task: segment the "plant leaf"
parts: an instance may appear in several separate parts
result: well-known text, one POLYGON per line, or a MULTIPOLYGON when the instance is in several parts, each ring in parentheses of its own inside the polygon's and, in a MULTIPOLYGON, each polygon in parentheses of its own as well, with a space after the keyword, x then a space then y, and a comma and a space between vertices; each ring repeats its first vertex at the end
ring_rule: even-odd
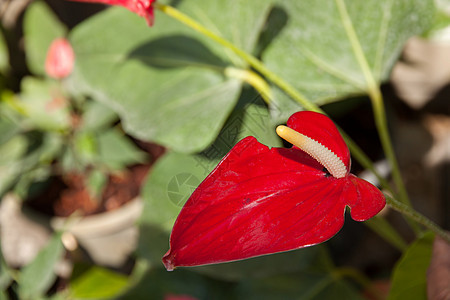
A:
POLYGON ((434 233, 428 232, 414 242, 409 247, 397 263, 394 269, 392 277, 392 284, 388 299, 391 300, 400 299, 423 300, 427 298, 427 270, 431 259, 434 236, 434 233))
MULTIPOLYGON (((238 100, 242 84, 241 80, 224 77, 225 68, 236 63, 241 67, 246 66, 234 56, 199 34, 164 15, 157 15, 158 22, 149 30, 138 17, 124 10, 112 8, 77 27, 73 32, 71 40, 77 56, 76 69, 73 78, 77 85, 85 87, 84 91, 114 109, 122 118, 125 130, 132 135, 144 140, 152 140, 180 152, 194 152, 203 150, 214 140, 238 100)), ((236 1, 236 6, 242 8, 237 15, 234 6, 226 2, 198 1, 183 1, 178 9, 194 14, 209 27, 247 49, 253 49, 269 6, 252 0, 255 5, 241 1, 236 1)))
POLYGON ((109 299, 117 295, 124 290, 128 283, 128 278, 120 273, 114 272, 107 269, 96 266, 92 266, 87 270, 71 279, 70 286, 70 295, 76 299, 109 299))
MULTIPOLYGON (((11 271, 7 265, 4 259, 2 250, 1 252, 0 250, 0 291, 5 291, 12 281, 11 271)), ((0 247, 1 245, 1 240, 0 242, 0 247)))
POLYGON ((410 37, 421 33, 427 29, 433 17, 433 2, 428 0, 403 0, 397 1, 385 0, 381 1, 377 0, 360 1, 356 0, 320 0, 318 1, 276 1, 277 6, 285 11, 288 17, 287 23, 279 35, 263 54, 262 59, 271 70, 286 80, 301 92, 310 100, 320 105, 353 94, 367 93, 371 81, 379 84, 388 78, 390 70, 397 59, 406 40, 410 37), (351 33, 352 29, 355 35, 353 39, 351 33))
POLYGON ((29 125, 45 130, 66 130, 70 125, 70 113, 68 105, 65 98, 54 82, 46 81, 31 77, 22 78, 21 86, 22 92, 19 96, 20 100, 16 103, 21 107, 24 112, 26 117, 23 121, 30 123, 29 125))
POLYGON ((24 155, 26 151, 28 144, 27 139, 23 136, 19 135, 10 139, 5 143, 0 146, 0 195, 6 192, 21 173, 23 171, 21 163, 24 155))
POLYGON ((112 128, 98 135, 98 151, 96 159, 103 164, 114 170, 123 170, 127 166, 139 163, 143 163, 147 158, 146 154, 142 151, 125 135, 116 128, 112 128))
POLYGON ((50 287, 53 283, 56 277, 54 271, 54 267, 61 257, 64 251, 63 245, 61 241, 61 233, 55 233, 47 245, 41 250, 33 261, 23 268, 18 281, 19 285, 18 291, 21 299, 35 299, 43 295, 50 287))
POLYGON ((104 105, 98 102, 90 101, 84 103, 83 106, 85 110, 82 117, 82 123, 80 127, 80 131, 95 131, 104 129, 110 127, 118 118, 116 114, 110 109, 104 105))
POLYGON ((25 50, 28 67, 35 75, 44 75, 46 71, 44 67, 48 48, 53 40, 56 38, 63 37, 67 30, 50 9, 43 1, 35 1, 29 5, 25 14, 24 21, 25 50))

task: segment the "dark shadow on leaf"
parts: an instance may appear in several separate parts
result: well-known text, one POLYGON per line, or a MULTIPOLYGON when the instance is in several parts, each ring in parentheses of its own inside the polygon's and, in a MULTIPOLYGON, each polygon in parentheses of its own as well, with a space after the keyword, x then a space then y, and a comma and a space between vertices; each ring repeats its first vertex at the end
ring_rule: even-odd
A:
POLYGON ((220 58, 213 53, 202 43, 195 39, 181 35, 174 35, 153 40, 134 49, 127 57, 131 59, 137 59, 150 66, 156 68, 170 68, 195 67, 203 67, 217 69, 222 69, 228 65, 220 58))
POLYGON ((288 20, 288 15, 284 9, 279 7, 274 7, 270 12, 267 19, 264 29, 261 33, 258 41, 256 54, 259 58, 263 52, 272 42, 279 34, 286 25, 288 20))
POLYGON ((212 161, 217 161, 221 159, 239 142, 241 134, 244 130, 249 132, 251 135, 255 136, 257 132, 254 133, 251 127, 246 124, 246 118, 248 123, 250 118, 255 124, 251 124, 254 126, 268 126, 268 124, 264 124, 262 117, 268 117, 264 116, 246 115, 246 108, 250 105, 257 105, 261 106, 265 103, 252 88, 245 86, 242 91, 236 106, 224 125, 215 141, 205 150, 198 154, 205 159, 208 159, 212 161))
POLYGON ((183 0, 171 0, 170 2, 170 6, 177 7, 179 6, 182 1, 183 0))

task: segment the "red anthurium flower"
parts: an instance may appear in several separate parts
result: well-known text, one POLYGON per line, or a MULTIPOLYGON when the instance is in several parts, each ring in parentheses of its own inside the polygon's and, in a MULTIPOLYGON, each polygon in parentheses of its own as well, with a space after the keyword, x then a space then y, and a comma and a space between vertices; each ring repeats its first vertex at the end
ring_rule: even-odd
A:
POLYGON ((293 114, 289 119, 286 126, 279 126, 276 131, 280 136, 293 144, 292 148, 270 148, 261 144, 253 137, 244 138, 229 152, 193 193, 181 211, 175 223, 170 239, 170 249, 162 259, 168 271, 178 266, 193 266, 231 261, 306 247, 326 241, 336 234, 343 226, 345 207, 350 206, 352 218, 357 221, 364 221, 376 215, 385 205, 385 199, 382 193, 374 186, 350 173, 350 157, 349 150, 333 122, 327 116, 318 113, 305 111, 293 114))
POLYGON ((47 52, 45 64, 45 70, 48 76, 57 79, 61 79, 67 77, 72 72, 74 64, 75 57, 74 52, 70 43, 67 39, 63 38, 56 38, 51 44, 47 52))
POLYGON ((132 12, 137 14, 140 16, 145 18, 149 26, 152 26, 154 21, 154 9, 152 5, 156 0, 70 0, 72 1, 85 2, 96 3, 100 3, 110 5, 115 5, 122 6, 126 8, 132 12))

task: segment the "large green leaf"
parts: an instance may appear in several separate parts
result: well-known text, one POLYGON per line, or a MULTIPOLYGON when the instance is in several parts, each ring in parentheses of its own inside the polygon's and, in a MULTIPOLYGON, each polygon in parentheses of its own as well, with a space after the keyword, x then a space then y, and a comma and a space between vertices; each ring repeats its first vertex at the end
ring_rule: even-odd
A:
POLYGON ((55 15, 43 1, 33 1, 27 9, 24 19, 24 29, 25 43, 26 57, 29 69, 34 73, 40 75, 45 74, 45 62, 47 51, 52 41, 56 38, 62 37, 67 31, 63 24, 59 21, 55 15))
POLYGON ((427 270, 431 259, 434 236, 430 231, 410 245, 410 246, 395 266, 392 278, 392 284, 388 299, 391 300, 399 299, 422 300, 426 300, 427 278, 427 270))
MULTIPOLYGON (((377 84, 387 79, 394 63, 398 57, 405 42, 409 37, 422 33, 429 25, 433 16, 433 0, 369 0, 365 1, 353 0, 339 0, 293 1, 275 1, 278 7, 284 11, 287 17, 286 25, 261 57, 271 70, 287 81, 301 92, 310 100, 320 105, 353 94, 364 94, 368 91, 370 82, 377 84)), ((273 103, 282 108, 288 104, 281 94, 273 103)))
POLYGON ((53 283, 56 278, 56 274, 54 272, 54 268, 56 264, 60 259, 64 250, 61 240, 61 234, 57 233, 56 232, 46 247, 41 250, 33 261, 29 265, 25 266, 21 273, 18 281, 19 285, 19 294, 21 299, 37 299, 47 291, 53 283))
MULTIPOLYGON (((162 14, 157 14, 155 27, 149 28, 142 19, 121 8, 112 8, 77 27, 71 36, 77 59, 73 81, 73 85, 114 109, 121 117, 127 132, 142 139, 155 141, 180 152, 193 152, 205 149, 215 138, 238 100, 242 84, 240 80, 224 76, 225 69, 230 66, 245 66, 240 60, 214 43, 178 22, 162 14)), ((235 6, 223 1, 198 1, 183 1, 178 8, 192 15, 214 31, 249 51, 254 48, 269 7, 268 1, 262 4, 258 1, 236 1, 235 6)))

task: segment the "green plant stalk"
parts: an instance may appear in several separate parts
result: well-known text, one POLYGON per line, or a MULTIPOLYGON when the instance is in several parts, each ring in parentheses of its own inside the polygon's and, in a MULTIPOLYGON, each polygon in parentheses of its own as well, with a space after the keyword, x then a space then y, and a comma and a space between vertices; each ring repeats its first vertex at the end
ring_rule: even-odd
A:
MULTIPOLYGON (((324 113, 324 111, 316 105, 311 102, 293 87, 264 66, 263 63, 253 56, 238 48, 230 42, 217 35, 186 15, 174 8, 170 6, 158 3, 155 3, 154 7, 162 12, 215 41, 226 48, 229 49, 246 61, 251 66, 261 74, 283 90, 283 91, 308 110, 324 113)), ((346 134, 346 140, 353 155, 361 164, 365 168, 371 170, 379 179, 384 189, 392 190, 389 184, 378 174, 370 160, 356 145, 346 134)), ((382 236, 384 236, 382 232, 378 231, 376 232, 382 236)), ((378 86, 377 89, 379 91, 378 86)))
MULTIPOLYGON (((392 175, 398 194, 400 201, 411 207, 411 204, 406 189, 404 185, 399 166, 394 152, 389 134, 383 100, 382 94, 378 85, 371 71, 356 33, 350 18, 348 14, 344 0, 335 0, 337 6, 345 29, 356 59, 363 73, 367 86, 369 96, 371 100, 373 109, 375 122, 383 150, 392 168, 392 175)), ((418 226, 409 220, 407 220, 412 229, 417 233, 420 232, 418 226)))
POLYGON ((376 176, 379 181, 382 188, 392 193, 393 193, 393 191, 388 181, 378 173, 378 171, 374 168, 373 164, 370 159, 356 143, 347 135, 344 131, 340 130, 341 134, 346 142, 351 151, 351 153, 358 161, 364 168, 369 170, 376 176))
POLYGON ((432 231, 437 235, 441 237, 449 243, 450 243, 450 234, 441 228, 435 223, 413 209, 409 206, 395 199, 389 195, 385 193, 386 203, 393 209, 397 211, 403 215, 407 216, 416 222, 422 225, 426 228, 432 231))

